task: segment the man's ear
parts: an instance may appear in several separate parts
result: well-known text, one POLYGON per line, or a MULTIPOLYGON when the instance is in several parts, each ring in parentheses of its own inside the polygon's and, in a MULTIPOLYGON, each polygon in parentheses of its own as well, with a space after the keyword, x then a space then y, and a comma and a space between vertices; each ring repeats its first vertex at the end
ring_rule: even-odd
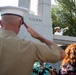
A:
POLYGON ((22 20, 20 20, 19 23, 19 28, 20 28, 22 24, 22 20))
POLYGON ((1 19, 0 22, 0 27, 3 27, 1 23, 1 19))
POLYGON ((20 25, 24 24, 23 23, 23 20, 20 20, 20 25))
POLYGON ((0 21, 0 26, 1 24, 1 19, 0 21))
POLYGON ((1 23, 1 19, 0 22, 0 27, 2 27, 1 23))

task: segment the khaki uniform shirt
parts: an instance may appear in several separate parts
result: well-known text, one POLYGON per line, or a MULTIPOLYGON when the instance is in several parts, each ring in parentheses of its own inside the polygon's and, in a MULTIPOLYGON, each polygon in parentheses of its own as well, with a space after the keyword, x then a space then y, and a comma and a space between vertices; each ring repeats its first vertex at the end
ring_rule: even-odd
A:
POLYGON ((55 62, 59 61, 60 57, 60 53, 59 52, 58 47, 54 46, 56 45, 50 46, 48 47, 46 44, 42 43, 35 43, 33 42, 20 39, 13 31, 7 30, 3 30, 5 31, 1 31, 0 34, 0 75, 31 75, 32 70, 33 68, 33 64, 38 61, 47 62, 55 62))

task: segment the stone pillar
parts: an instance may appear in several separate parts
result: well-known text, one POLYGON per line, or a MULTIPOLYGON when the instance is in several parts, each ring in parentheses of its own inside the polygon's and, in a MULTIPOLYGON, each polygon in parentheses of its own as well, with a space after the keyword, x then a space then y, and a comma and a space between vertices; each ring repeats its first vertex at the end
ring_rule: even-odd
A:
POLYGON ((18 6, 25 7, 29 9, 30 9, 30 0, 19 0, 19 2, 18 6))
POLYGON ((51 0, 38 0, 38 15, 40 16, 51 17, 51 0))

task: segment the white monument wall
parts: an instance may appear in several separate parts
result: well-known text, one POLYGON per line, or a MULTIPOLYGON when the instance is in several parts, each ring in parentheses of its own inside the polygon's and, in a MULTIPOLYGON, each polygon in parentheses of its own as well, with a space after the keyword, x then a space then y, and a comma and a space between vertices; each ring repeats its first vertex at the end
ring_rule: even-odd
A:
MULTIPOLYGON (((42 15, 34 15, 29 13, 25 15, 25 17, 24 20, 27 24, 34 28, 36 31, 45 37, 50 40, 53 40, 53 34, 52 34, 52 20, 51 20, 51 11, 50 11, 52 9, 49 7, 49 5, 47 5, 47 7, 46 7, 46 4, 42 3, 42 6, 41 7, 44 7, 45 9, 42 8, 42 10, 44 11, 44 10, 47 11, 42 14, 42 15), (49 8, 49 11, 48 11, 47 7, 49 8), (49 15, 49 12, 50 12, 50 15, 49 15), (46 13, 46 12, 48 12, 46 13)), ((21 27, 21 30, 20 33, 19 33, 20 37, 24 38, 24 39, 26 38, 26 39, 35 40, 29 34, 26 30, 24 26, 21 27), (23 32, 23 33, 22 33, 23 32)), ((28 9, 31 10, 29 9, 29 6, 28 6, 30 3, 27 5, 28 2, 27 1, 29 1, 30 2, 30 0, 19 0, 19 6, 22 6, 22 7, 27 7, 28 9)), ((46 0, 43 0, 43 2, 46 0)), ((39 6, 40 9, 40 6, 39 6)), ((47 0, 48 1, 48 0, 47 0)), ((50 2, 51 3, 51 2, 50 2)), ((39 10, 38 10, 39 11, 39 10)), ((42 13, 42 12, 41 12, 42 13)))

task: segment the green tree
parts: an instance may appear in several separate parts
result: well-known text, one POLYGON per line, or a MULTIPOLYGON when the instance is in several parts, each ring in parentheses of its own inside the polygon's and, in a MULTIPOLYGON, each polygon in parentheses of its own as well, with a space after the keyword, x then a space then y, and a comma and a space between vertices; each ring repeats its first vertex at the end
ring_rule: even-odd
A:
POLYGON ((76 9, 75 2, 74 1, 76 0, 55 0, 57 1, 57 5, 53 6, 52 7, 52 20, 53 28, 56 26, 61 26, 59 27, 64 28, 68 26, 69 28, 69 30, 64 33, 64 35, 75 36, 76 36, 76 21, 75 23, 76 19, 76 9))

